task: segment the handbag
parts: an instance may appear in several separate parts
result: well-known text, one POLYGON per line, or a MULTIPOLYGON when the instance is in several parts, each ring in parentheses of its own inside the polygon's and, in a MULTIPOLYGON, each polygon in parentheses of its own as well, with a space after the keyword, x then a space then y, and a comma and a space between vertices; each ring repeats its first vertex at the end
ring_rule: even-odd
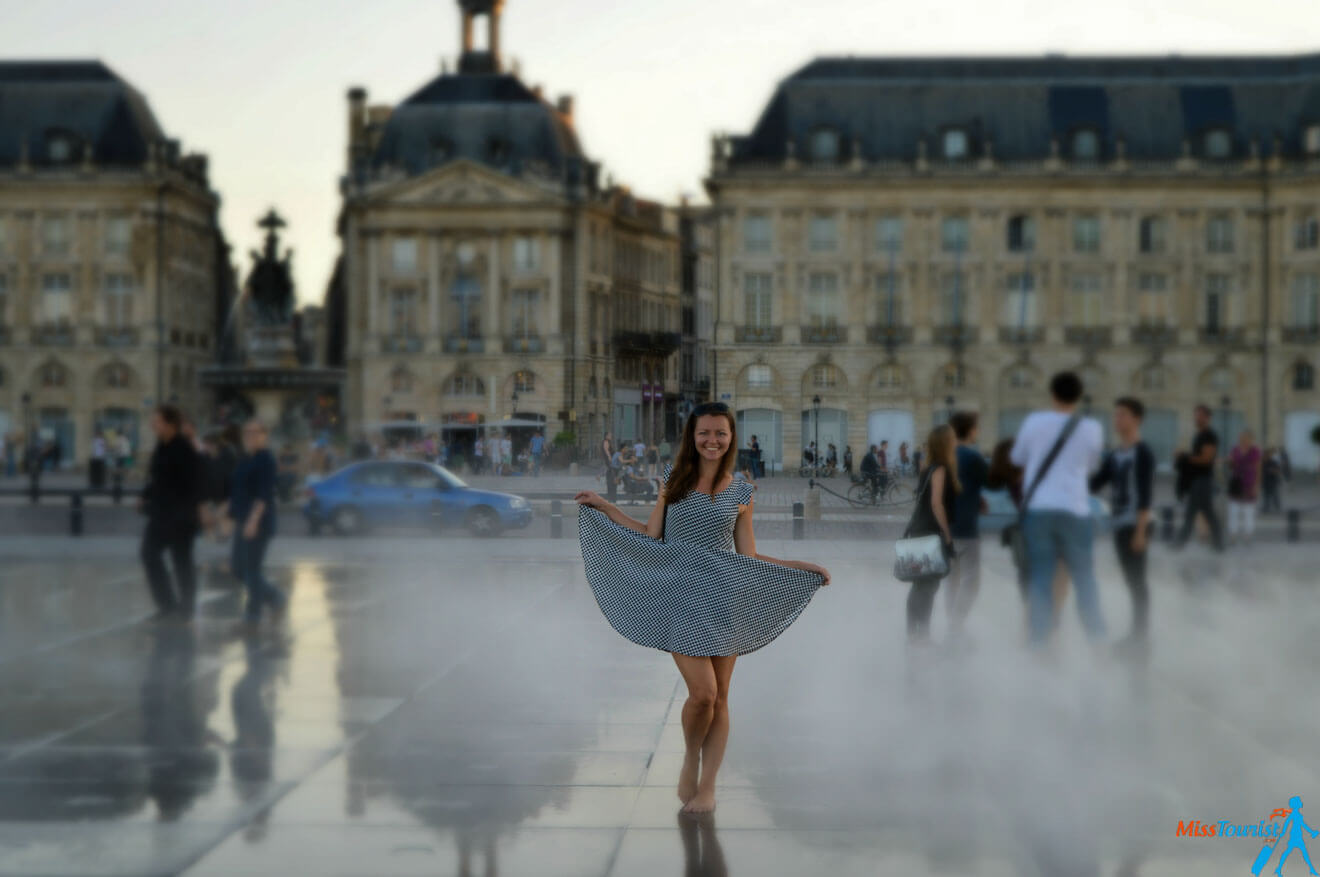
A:
POLYGON ((915 521, 922 512, 924 498, 928 497, 931 478, 927 475, 912 515, 901 539, 895 541, 895 559, 893 574, 898 581, 911 582, 921 578, 942 578, 950 573, 950 569, 942 536, 938 533, 915 536, 910 535, 915 521))
POLYGON ((1016 522, 1007 525, 1001 535, 1001 543, 1009 547, 1012 559, 1020 575, 1025 575, 1028 566, 1025 541, 1022 525, 1031 499, 1069 437, 1080 421, 1080 417, 1074 413, 1066 423, 1033 480, 1023 499, 1016 522))

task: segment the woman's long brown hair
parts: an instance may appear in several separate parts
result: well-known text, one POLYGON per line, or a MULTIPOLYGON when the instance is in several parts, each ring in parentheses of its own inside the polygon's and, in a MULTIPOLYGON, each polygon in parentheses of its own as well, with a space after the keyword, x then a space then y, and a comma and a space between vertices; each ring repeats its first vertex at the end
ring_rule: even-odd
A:
POLYGON ((666 504, 678 503, 697 486, 700 473, 700 456, 695 445, 695 432, 698 419, 703 416, 725 417, 729 425, 730 437, 729 448, 721 459, 716 479, 716 486, 727 475, 732 474, 737 458, 738 447, 736 422, 733 414, 726 407, 721 410, 703 411, 704 406, 699 406, 687 419, 671 473, 664 490, 666 504))
POLYGON ((956 455, 956 439, 955 434, 951 426, 946 424, 935 427, 929 434, 926 443, 927 451, 928 466, 942 465, 946 467, 947 475, 956 492, 961 492, 961 485, 958 479, 956 455))

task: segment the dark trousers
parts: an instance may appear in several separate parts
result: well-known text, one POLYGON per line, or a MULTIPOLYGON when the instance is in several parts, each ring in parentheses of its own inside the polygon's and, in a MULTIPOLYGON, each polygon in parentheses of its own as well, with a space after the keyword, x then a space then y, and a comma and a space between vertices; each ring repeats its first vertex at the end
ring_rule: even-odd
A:
POLYGON ((275 610, 283 609, 288 597, 266 579, 262 570, 265 554, 272 537, 267 533, 250 540, 243 538, 241 527, 234 535, 235 542, 232 554, 235 575, 243 582, 247 593, 245 616, 246 620, 254 622, 259 620, 264 606, 268 605, 275 610))
POLYGON ((907 600, 907 632, 910 639, 924 639, 928 637, 931 617, 936 595, 941 581, 939 577, 918 578, 912 582, 907 600))
POLYGON ((1211 476, 1200 476, 1193 480, 1188 488, 1183 525, 1177 541, 1179 545, 1185 544, 1190 537, 1197 514, 1204 514, 1210 530, 1212 544, 1216 550, 1223 550, 1224 546, 1222 528, 1214 507, 1214 482, 1211 476))
POLYGON ((1278 512, 1282 510, 1281 507, 1279 485, 1277 481, 1268 478, 1264 480, 1263 491, 1263 501, 1262 512, 1267 514, 1273 512, 1278 512))
POLYGON ((178 611, 187 616, 192 616, 195 607, 196 583, 193 555, 194 533, 190 531, 176 532, 160 526, 154 522, 149 522, 142 539, 140 554, 147 575, 152 597, 158 609, 162 611, 178 611), (174 576, 174 582, 165 566, 162 553, 169 550, 174 576))
POLYGON ((1116 530, 1114 534, 1115 547, 1119 564, 1131 596, 1132 604, 1132 636, 1137 637, 1145 637, 1148 629, 1149 593, 1147 578, 1147 558, 1148 550, 1138 553, 1131 550, 1131 541, 1136 529, 1135 526, 1125 526, 1116 530))

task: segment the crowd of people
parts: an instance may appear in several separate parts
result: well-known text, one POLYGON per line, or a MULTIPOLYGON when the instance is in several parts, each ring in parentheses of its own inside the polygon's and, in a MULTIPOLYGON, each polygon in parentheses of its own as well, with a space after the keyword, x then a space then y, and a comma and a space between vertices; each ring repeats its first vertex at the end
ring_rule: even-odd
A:
POLYGON ((373 443, 364 434, 352 446, 353 459, 411 459, 432 462, 453 470, 475 475, 524 475, 539 477, 547 461, 550 449, 543 431, 537 429, 524 441, 518 441, 510 431, 492 430, 465 443, 453 438, 446 440, 435 434, 406 438, 381 438, 373 443))

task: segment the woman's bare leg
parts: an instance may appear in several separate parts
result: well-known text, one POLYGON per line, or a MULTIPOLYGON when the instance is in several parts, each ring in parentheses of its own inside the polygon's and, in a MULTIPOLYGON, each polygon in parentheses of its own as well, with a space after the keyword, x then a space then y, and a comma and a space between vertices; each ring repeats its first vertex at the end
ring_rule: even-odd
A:
POLYGON ((702 748, 715 716, 715 707, 718 690, 714 663, 711 657, 695 657, 673 653, 673 657, 687 686, 688 695, 682 710, 682 723, 685 741, 685 757, 678 784, 678 796, 686 805, 697 793, 698 777, 702 748))
POLYGON ((714 715, 701 750, 700 779, 695 797, 688 801, 684 810, 688 812, 708 812, 714 809, 716 778, 724 755, 731 726, 728 705, 729 686, 736 656, 711 657, 717 684, 714 715))

